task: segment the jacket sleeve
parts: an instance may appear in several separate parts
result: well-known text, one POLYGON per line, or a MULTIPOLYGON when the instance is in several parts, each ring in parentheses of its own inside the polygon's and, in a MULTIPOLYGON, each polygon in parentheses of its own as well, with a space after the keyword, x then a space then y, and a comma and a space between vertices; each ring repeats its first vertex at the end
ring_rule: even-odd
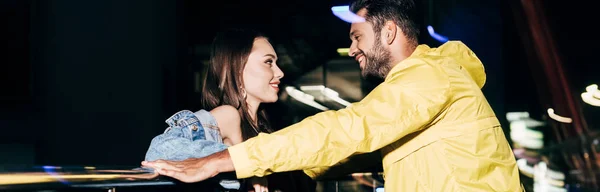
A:
POLYGON ((376 151, 367 153, 350 156, 350 157, 342 160, 336 164, 332 166, 319 167, 306 170, 302 170, 306 175, 313 179, 333 179, 348 175, 353 173, 360 172, 371 172, 378 169, 378 165, 381 169, 382 157, 380 151, 376 151))
POLYGON ((341 110, 322 112, 272 134, 262 134, 237 145, 228 148, 238 178, 244 178, 252 176, 262 176, 277 172, 296 170, 305 170, 332 166, 354 154, 372 152, 392 143, 409 134, 420 130, 429 124, 449 102, 449 80, 447 75, 441 68, 417 59, 406 60, 391 70, 390 76, 361 101, 341 110))
POLYGON ((151 142, 145 157, 145 161, 152 161, 160 159, 167 160, 184 160, 190 158, 197 158, 207 156, 214 153, 227 149, 226 145, 212 141, 201 139, 194 139, 194 132, 185 127, 174 126, 176 127, 169 127, 166 132, 154 137, 151 142))

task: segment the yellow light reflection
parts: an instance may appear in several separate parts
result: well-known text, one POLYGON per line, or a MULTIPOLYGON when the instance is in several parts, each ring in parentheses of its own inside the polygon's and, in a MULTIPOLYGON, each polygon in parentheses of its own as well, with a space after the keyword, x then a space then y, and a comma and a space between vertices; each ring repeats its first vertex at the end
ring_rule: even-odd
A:
POLYGON ((338 48, 337 51, 340 56, 349 56, 349 48, 338 48))

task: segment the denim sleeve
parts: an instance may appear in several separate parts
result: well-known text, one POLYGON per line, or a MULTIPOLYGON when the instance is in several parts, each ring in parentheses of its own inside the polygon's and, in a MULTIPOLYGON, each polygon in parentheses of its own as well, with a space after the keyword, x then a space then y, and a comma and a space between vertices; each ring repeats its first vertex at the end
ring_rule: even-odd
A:
POLYGON ((200 119, 190 111, 185 110, 177 113, 165 121, 171 126, 163 133, 153 138, 151 142, 145 158, 146 161, 152 161, 160 159, 167 160, 182 160, 190 158, 196 158, 203 157, 227 149, 227 146, 218 142, 207 140, 202 123, 202 119, 200 119))
POLYGON ((167 160, 184 160, 190 158, 197 158, 207 156, 214 153, 227 149, 226 145, 212 141, 204 140, 194 140, 189 137, 191 131, 181 127, 171 127, 167 132, 153 138, 151 142, 145 158, 146 161, 152 161, 160 159, 167 160))
MULTIPOLYGON (((165 121, 169 126, 164 133, 153 138, 145 157, 145 161, 164 160, 173 160, 178 161, 190 158, 195 158, 204 157, 223 150, 227 149, 227 146, 222 143, 217 127, 215 119, 206 110, 201 110, 196 113, 187 110, 183 110, 173 115, 165 121)), ((240 189, 241 184, 238 180, 232 179, 220 179, 219 184, 226 189, 240 189)))

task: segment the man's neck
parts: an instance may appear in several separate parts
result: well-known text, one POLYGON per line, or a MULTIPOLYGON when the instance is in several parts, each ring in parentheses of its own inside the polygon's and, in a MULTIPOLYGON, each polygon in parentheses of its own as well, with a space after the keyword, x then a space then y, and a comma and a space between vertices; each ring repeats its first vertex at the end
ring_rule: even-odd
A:
POLYGON ((390 68, 393 68, 398 64, 404 60, 412 55, 416 49, 416 46, 404 46, 403 48, 397 51, 392 51, 390 66, 390 68))
POLYGON ((412 55, 416 49, 417 46, 407 45, 408 46, 403 46, 403 47, 396 50, 392 50, 391 53, 391 60, 389 64, 390 66, 390 71, 386 72, 388 73, 384 79, 385 79, 391 70, 392 69, 401 62, 412 55))

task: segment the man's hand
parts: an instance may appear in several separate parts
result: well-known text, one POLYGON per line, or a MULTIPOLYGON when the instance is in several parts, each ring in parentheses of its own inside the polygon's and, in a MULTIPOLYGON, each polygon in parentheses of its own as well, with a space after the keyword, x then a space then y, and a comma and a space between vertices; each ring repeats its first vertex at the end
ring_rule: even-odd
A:
POLYGON ((250 187, 254 189, 254 192, 268 192, 268 181, 266 177, 253 177, 249 180, 252 181, 249 183, 253 186, 250 187))
POLYGON ((206 157, 200 158, 192 158, 181 161, 176 161, 158 160, 150 162, 143 161, 141 165, 155 169, 158 174, 172 177, 186 183, 199 182, 215 176, 219 173, 234 171, 234 167, 227 150, 218 152, 206 157))

